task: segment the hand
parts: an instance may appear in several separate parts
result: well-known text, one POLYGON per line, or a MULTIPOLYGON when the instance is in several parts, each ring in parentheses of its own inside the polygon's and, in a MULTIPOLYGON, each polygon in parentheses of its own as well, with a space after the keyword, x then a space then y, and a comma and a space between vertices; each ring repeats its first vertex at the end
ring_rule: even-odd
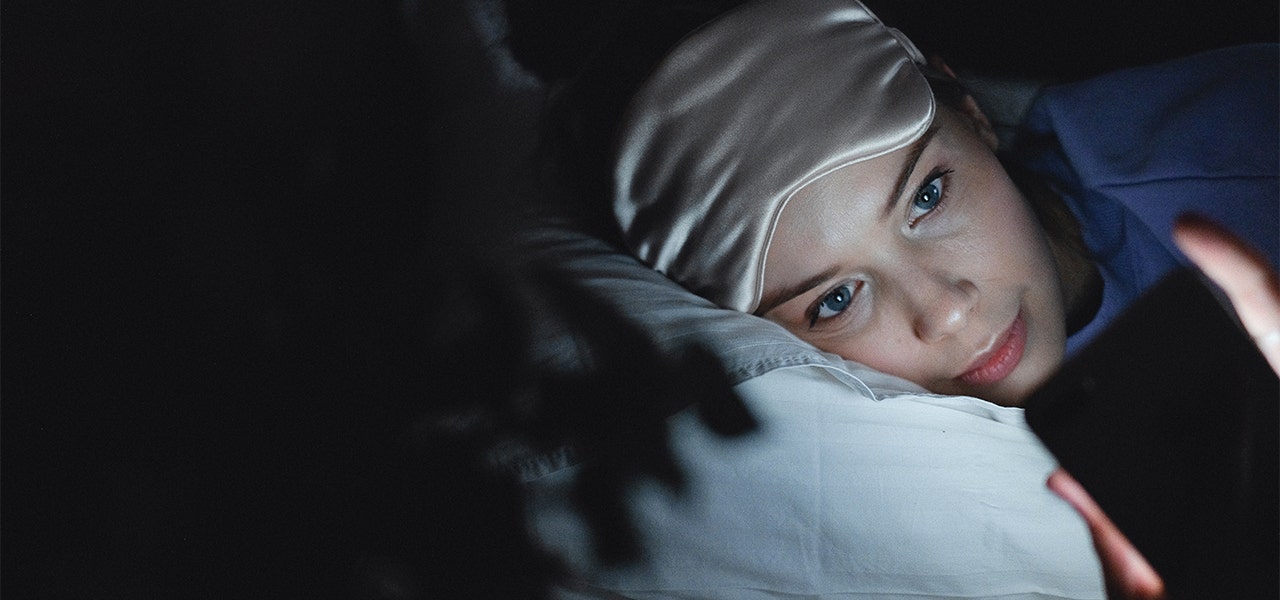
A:
POLYGON ((1146 560, 1102 510, 1080 484, 1064 470, 1060 468, 1050 475, 1046 486, 1074 507, 1084 518, 1089 527, 1096 551, 1102 564, 1107 595, 1111 599, 1157 600, 1165 597, 1163 581, 1146 560))
POLYGON ((1175 243, 1196 265, 1226 293, 1246 330, 1253 338, 1273 369, 1280 375, 1280 278, 1265 257, 1229 232, 1215 224, 1196 216, 1185 216, 1176 223, 1173 233, 1175 243))
MULTIPOLYGON (((1183 253, 1226 293, 1246 330, 1253 338, 1272 368, 1280 375, 1280 279, 1266 258, 1229 232, 1206 220, 1193 216, 1185 216, 1176 223, 1173 234, 1174 240, 1183 253)), ((1120 531, 1076 480, 1059 468, 1048 479, 1047 486, 1074 507, 1084 518, 1088 525, 1103 568, 1108 596, 1113 599, 1160 599, 1165 597, 1163 581, 1146 560, 1120 531)))

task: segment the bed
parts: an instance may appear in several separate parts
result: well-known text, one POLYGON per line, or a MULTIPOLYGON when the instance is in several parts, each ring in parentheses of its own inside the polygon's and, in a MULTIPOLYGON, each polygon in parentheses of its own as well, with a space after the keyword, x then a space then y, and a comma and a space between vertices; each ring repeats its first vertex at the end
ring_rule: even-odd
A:
MULTIPOLYGON (((707 348, 722 362, 733 389, 758 424, 754 431, 732 438, 715 434, 702 422, 695 407, 680 408, 668 421, 670 447, 687 485, 677 488, 646 477, 627 482, 625 505, 641 547, 637 560, 615 564, 599 560, 574 484, 584 465, 573 460, 547 461, 525 472, 529 517, 535 538, 572 565, 572 583, 557 591, 562 598, 1064 598, 1104 598, 1100 571, 1085 525, 1070 508, 1043 485, 1056 463, 1024 423, 1022 409, 1002 407, 975 398, 932 395, 915 385, 819 351, 764 319, 715 307, 601 241, 564 224, 544 223, 530 230, 525 242, 531 264, 570 273, 584 288, 642 327, 661 351, 674 354, 694 343, 707 348)), ((568 335, 546 324, 535 349, 535 362, 551 369, 571 369, 575 356, 568 335)))

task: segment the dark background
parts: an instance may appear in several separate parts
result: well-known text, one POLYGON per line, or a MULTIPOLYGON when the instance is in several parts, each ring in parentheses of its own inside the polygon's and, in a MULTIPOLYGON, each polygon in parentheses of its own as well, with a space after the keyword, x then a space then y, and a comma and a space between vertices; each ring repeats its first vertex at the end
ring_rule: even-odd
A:
MULTIPOLYGON (((518 597, 549 573, 524 544, 514 487, 477 467, 482 436, 410 435, 420 416, 461 412, 518 389, 522 322, 502 248, 525 188, 537 92, 495 75, 486 40, 463 2, 5 2, 0 8, 0 130, 2 314, 0 593, 33 598, 183 597, 518 597)), ((959 67, 997 74, 1069 79, 1233 43, 1277 40, 1277 3, 876 1, 872 5, 885 19, 959 67)), ((599 36, 593 16, 623 3, 511 0, 536 14, 537 37, 573 56, 599 36)))

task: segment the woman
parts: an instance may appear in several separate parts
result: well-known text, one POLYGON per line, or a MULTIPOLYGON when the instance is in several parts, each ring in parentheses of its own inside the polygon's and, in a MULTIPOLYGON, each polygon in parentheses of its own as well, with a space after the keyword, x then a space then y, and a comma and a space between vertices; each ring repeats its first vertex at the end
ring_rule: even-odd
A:
MULTIPOLYGON (((1250 163, 1226 175, 1256 187, 1222 193, 1212 187, 1232 185, 1216 169, 1236 158, 1203 157, 1210 167, 1169 172, 1143 167, 1099 193, 1085 168, 1102 159, 1069 147, 1074 132, 1035 114, 1025 156, 1038 173, 1030 178, 997 159, 996 133, 972 97, 957 91, 946 67, 930 68, 913 45, 856 3, 822 0, 797 3, 766 0, 745 5, 702 27, 671 51, 634 95, 618 130, 614 207, 626 245, 639 259, 721 306, 765 316, 824 350, 945 394, 975 396, 1014 406, 1058 367, 1067 351, 1081 347, 1130 301, 1179 263, 1168 231, 1179 209, 1211 209, 1242 224, 1276 223, 1275 145, 1231 138, 1231 127, 1210 112, 1231 105, 1214 98, 1200 101, 1208 114, 1173 114, 1170 118, 1210 122, 1217 147, 1249 147, 1250 163), (1152 191, 1148 178, 1182 185, 1152 191)), ((1229 96, 1270 116, 1271 122, 1244 122, 1242 126, 1274 132, 1274 105, 1273 78, 1252 76, 1255 62, 1265 70, 1268 50, 1256 49, 1180 67, 1183 71, 1210 71, 1219 62, 1245 63, 1237 71, 1259 84, 1229 96)), ((1126 119, 1155 120, 1162 106, 1132 107, 1130 95, 1107 116, 1086 115, 1107 124, 1126 119)), ((1138 149, 1138 159, 1166 162, 1199 140, 1169 144, 1157 137, 1155 152, 1138 149)), ((1275 227, 1253 228, 1249 233, 1274 255, 1275 227)), ((1053 97, 1038 110, 1057 109, 1053 97)), ((1192 87, 1175 100, 1202 92, 1192 87)))
MULTIPOLYGON (((913 45, 856 3, 816 0, 804 2, 761 1, 744 6, 682 38, 630 98, 616 129, 612 196, 623 243, 642 261, 721 306, 769 318, 815 346, 945 394, 968 395, 1015 406, 1073 350, 1084 344, 1132 299, 1180 261, 1172 242, 1172 220, 1184 209, 1213 209, 1275 255, 1275 139, 1257 145, 1237 128, 1275 132, 1275 123, 1212 121, 1213 111, 1274 107, 1274 68, 1265 68, 1267 50, 1198 59, 1175 68, 1196 77, 1146 71, 1102 82, 1104 88, 1128 90, 1122 102, 1086 102, 1099 88, 1073 87, 1049 94, 1036 108, 1021 156, 1037 176, 1000 162, 991 125, 973 100, 958 90, 944 65, 929 66, 913 45), (1252 156, 1197 156, 1170 177, 1151 177, 1153 164, 1166 164, 1202 140, 1154 137, 1158 151, 1133 152, 1153 139, 1132 132, 1169 133, 1158 121, 1138 130, 1116 126, 1126 113, 1141 122, 1169 113, 1169 105, 1195 108, 1171 116, 1214 126, 1215 148, 1245 147, 1252 156), (1135 88, 1165 76, 1181 90, 1162 105, 1135 88), (1093 164, 1109 153, 1142 158, 1119 173, 1093 164), (1112 132, 1091 130, 1077 113, 1081 106, 1096 109, 1112 132), (1208 177, 1200 166, 1245 163, 1244 173, 1208 177), (1262 72, 1257 88, 1272 91, 1260 101, 1253 87, 1240 91, 1233 84, 1262 72), (1220 63, 1235 63, 1208 83, 1194 84, 1220 63), (1215 202, 1213 186, 1226 186, 1225 202, 1215 202), (1092 150, 1075 146, 1081 136, 1095 142, 1092 150), (1205 90, 1228 89, 1228 101, 1205 90), (1270 171, 1249 171, 1256 162, 1270 171)), ((1269 272, 1253 264, 1235 273, 1269 272)))
MULTIPOLYGON (((1176 243, 1227 289, 1262 348, 1274 354, 1278 314, 1273 262, 1276 254, 1275 48, 1230 50, 1052 91, 1035 106, 1013 167, 998 160, 995 131, 972 98, 957 91, 944 64, 928 65, 913 45, 857 4, 818 0, 799 3, 760 1, 739 8, 684 38, 634 94, 618 128, 613 207, 626 245, 642 261, 722 306, 766 317, 818 347, 944 394, 970 395, 1015 407, 1071 353, 1083 346, 1132 300, 1184 259, 1174 248, 1174 221, 1185 211, 1211 212, 1267 255, 1238 261, 1239 251, 1221 251, 1230 235, 1202 223, 1183 221, 1176 243), (1252 292, 1239 292, 1239 280, 1264 282, 1252 292)), ((1050 484, 1090 521, 1109 574, 1139 572, 1137 590, 1151 591, 1156 579, 1068 477, 1056 475, 1050 484)))

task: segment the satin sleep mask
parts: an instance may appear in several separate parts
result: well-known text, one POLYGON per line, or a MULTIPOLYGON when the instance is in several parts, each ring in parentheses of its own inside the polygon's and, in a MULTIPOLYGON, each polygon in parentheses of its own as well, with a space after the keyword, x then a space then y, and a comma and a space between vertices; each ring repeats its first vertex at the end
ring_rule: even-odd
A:
POLYGON ((634 95, 622 121, 615 165, 614 212, 629 249, 646 264, 720 306, 750 313, 760 305, 766 253, 780 214, 796 190, 836 169, 892 152, 915 142, 931 125, 935 111, 934 97, 917 64, 924 62, 921 52, 898 31, 887 27, 863 5, 853 0, 758 0, 732 10, 682 40, 634 95))

